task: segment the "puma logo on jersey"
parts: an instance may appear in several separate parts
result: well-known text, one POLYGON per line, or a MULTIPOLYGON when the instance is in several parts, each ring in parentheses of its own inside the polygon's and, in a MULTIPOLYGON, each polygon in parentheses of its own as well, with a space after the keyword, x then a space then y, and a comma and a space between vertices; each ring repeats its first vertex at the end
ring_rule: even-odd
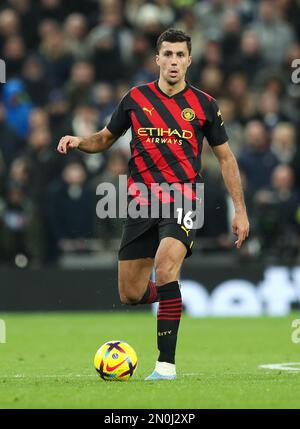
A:
POLYGON ((181 224, 181 230, 182 228, 185 232, 188 238, 188 235, 190 231, 191 230, 189 230, 183 226, 181 224))
POLYGON ((173 330, 168 330, 170 331, 158 332, 158 336, 162 336, 171 335, 172 331, 173 330))
POLYGON ((154 110, 154 106, 152 109, 149 109, 145 107, 143 107, 143 110, 149 113, 150 115, 151 117, 152 115, 152 111, 154 110))

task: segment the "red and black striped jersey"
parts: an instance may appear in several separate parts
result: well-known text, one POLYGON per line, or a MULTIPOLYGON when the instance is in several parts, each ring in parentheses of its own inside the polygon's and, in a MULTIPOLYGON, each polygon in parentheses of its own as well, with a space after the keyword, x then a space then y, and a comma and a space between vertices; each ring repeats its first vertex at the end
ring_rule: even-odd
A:
POLYGON ((114 135, 122 135, 130 126, 132 130, 131 151, 131 158, 129 162, 129 179, 128 183, 141 182, 147 185, 154 183, 196 183, 200 176, 202 143, 205 136, 211 146, 221 145, 228 140, 222 117, 215 99, 209 95, 187 83, 185 89, 171 97, 167 95, 158 87, 158 82, 154 81, 148 84, 132 88, 123 98, 112 116, 107 128, 114 135))

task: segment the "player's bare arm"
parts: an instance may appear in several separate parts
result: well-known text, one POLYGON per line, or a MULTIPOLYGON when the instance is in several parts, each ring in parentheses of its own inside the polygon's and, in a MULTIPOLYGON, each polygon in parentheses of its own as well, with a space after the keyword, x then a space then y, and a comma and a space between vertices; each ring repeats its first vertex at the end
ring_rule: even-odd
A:
POLYGON ((232 231, 237 237, 235 243, 238 249, 249 235, 249 223, 245 204, 244 197, 240 175, 238 165, 236 159, 227 142, 221 145, 213 147, 213 150, 220 164, 222 175, 226 186, 232 198, 235 210, 235 215, 232 222, 232 231))
POLYGON ((86 138, 82 138, 80 137, 67 135, 61 138, 58 144, 57 149, 61 154, 67 154, 69 149, 78 149, 84 152, 89 153, 96 153, 104 151, 111 147, 118 138, 119 137, 112 134, 105 126, 101 131, 94 134, 86 138))

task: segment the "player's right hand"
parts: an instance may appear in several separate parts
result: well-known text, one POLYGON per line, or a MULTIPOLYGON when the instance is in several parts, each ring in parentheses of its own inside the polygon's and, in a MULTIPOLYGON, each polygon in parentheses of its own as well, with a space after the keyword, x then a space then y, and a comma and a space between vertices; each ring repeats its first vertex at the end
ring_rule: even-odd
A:
POLYGON ((79 137, 67 135, 63 137, 62 137, 59 142, 57 147, 57 151, 62 154, 67 154, 67 153, 69 149, 73 149, 78 147, 81 141, 81 138, 79 137))

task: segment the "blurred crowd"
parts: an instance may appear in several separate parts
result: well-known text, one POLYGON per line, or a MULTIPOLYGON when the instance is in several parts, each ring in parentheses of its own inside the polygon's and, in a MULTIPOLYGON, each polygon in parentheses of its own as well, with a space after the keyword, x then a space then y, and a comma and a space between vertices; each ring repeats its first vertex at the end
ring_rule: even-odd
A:
MULTIPOLYGON (((251 226, 251 234, 242 251, 245 257, 254 258, 271 257, 278 261, 294 261, 299 257, 300 231, 300 84, 292 81, 292 61, 300 58, 300 0, 294 0, 46 0, 0 0, 0 57, 6 62, 6 83, 0 86, 0 264, 25 264, 39 265, 56 264, 63 254, 99 252, 101 258, 101 247, 115 250, 121 234, 122 221, 114 219, 101 220, 96 217, 97 184, 106 181, 118 185, 119 174, 126 174, 129 155, 130 130, 106 153, 89 155, 76 151, 64 158, 55 151, 60 136, 67 134, 87 136, 104 127, 118 102, 130 87, 155 80, 159 73, 153 58, 157 36, 169 26, 185 30, 192 38, 192 62, 188 78, 190 83, 207 92, 217 99, 223 115, 232 148, 239 162, 251 226)), ((195 252, 232 252, 234 238, 231 233, 232 204, 225 190, 218 165, 208 145, 203 143, 203 175, 205 179, 205 225, 199 232, 195 252)))

